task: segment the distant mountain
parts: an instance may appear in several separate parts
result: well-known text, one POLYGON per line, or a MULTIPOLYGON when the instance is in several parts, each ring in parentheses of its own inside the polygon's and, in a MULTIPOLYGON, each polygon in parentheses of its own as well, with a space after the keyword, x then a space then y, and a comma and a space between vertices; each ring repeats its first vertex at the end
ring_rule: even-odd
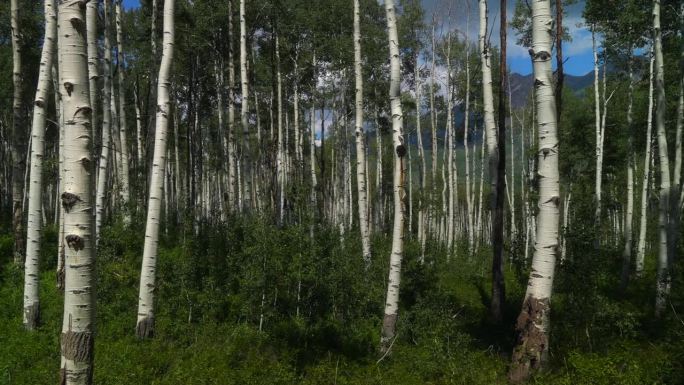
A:
MULTIPOLYGON (((510 87, 511 85, 512 103, 514 108, 519 108, 524 106, 527 102, 533 87, 533 83, 534 79, 532 74, 527 75, 523 75, 516 73, 512 73, 509 77, 510 87)), ((576 93, 580 92, 586 88, 591 87, 593 83, 593 71, 587 72, 587 74, 580 76, 566 74, 565 77, 564 86, 576 93)))

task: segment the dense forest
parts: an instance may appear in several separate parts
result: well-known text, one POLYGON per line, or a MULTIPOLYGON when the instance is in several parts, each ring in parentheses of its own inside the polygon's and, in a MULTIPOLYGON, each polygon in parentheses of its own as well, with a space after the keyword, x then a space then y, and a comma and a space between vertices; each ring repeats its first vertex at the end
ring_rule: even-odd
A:
POLYGON ((684 118, 684 2, 678 0, 79 0, 10 0, 0 2, 0 384, 522 384, 684 384, 684 271, 681 217, 684 201, 682 169, 684 118), (566 66, 585 64, 586 74, 569 74, 566 66), (529 75, 514 72, 521 61, 530 67, 529 75), (588 47, 584 57, 572 50, 579 44, 588 47))

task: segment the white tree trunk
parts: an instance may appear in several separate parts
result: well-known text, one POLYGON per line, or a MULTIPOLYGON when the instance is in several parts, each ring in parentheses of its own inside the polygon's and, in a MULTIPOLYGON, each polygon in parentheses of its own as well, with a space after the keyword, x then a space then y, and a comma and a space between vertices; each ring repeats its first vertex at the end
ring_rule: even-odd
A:
POLYGON ((633 152, 633 138, 634 134, 633 119, 633 98, 634 86, 633 61, 630 46, 629 64, 628 62, 629 72, 629 85, 627 119, 627 129, 629 134, 628 145, 627 174, 627 204, 624 231, 624 238, 623 261, 621 280, 621 289, 624 290, 627 285, 629 277, 633 242, 633 221, 634 199, 634 168, 635 162, 633 152))
POLYGON ((539 190, 538 209, 538 230, 529 281, 521 313, 516 324, 518 337, 509 376, 514 382, 526 379, 531 371, 540 368, 548 353, 549 312, 556 258, 559 247, 559 206, 560 200, 558 158, 559 143, 557 134, 556 105, 554 95, 554 84, 551 65, 551 54, 553 39, 551 11, 549 0, 532 1, 532 16, 533 40, 530 52, 533 62, 535 82, 535 101, 539 130, 538 169, 539 190))
POLYGON ((166 148, 168 124, 168 119, 171 105, 169 96, 170 80, 170 71, 173 58, 174 34, 174 0, 166 0, 164 4, 163 19, 163 36, 162 59, 158 75, 155 142, 152 171, 149 194, 147 219, 140 284, 136 334, 137 338, 147 338, 154 335, 154 295, 157 263, 160 211, 163 192, 163 182, 166 160, 166 148))
POLYGON ((282 225, 284 221, 285 191, 285 168, 286 168, 284 136, 283 117, 282 86, 282 77, 280 69, 280 58, 279 37, 276 32, 275 39, 275 50, 277 73, 276 77, 277 87, 277 144, 276 169, 278 185, 277 189, 278 193, 278 223, 282 225))
POLYGON ((126 111, 125 107, 126 103, 125 92, 125 75, 123 47, 122 16, 122 0, 116 1, 116 26, 117 48, 117 67, 119 87, 118 95, 119 99, 119 111, 118 115, 119 121, 119 136, 121 144, 120 148, 121 156, 120 155, 121 162, 120 169, 122 170, 120 195, 124 207, 123 214, 124 224, 130 224, 130 215, 128 205, 130 199, 129 180, 129 158, 127 140, 127 136, 126 111))
POLYGON ((643 271, 644 264, 646 243, 647 222, 648 195, 651 176, 651 163, 653 156, 651 155, 652 141, 653 141, 652 134, 653 101, 654 85, 654 67, 655 57, 653 53, 653 46, 651 46, 650 58, 649 81, 649 103, 647 115, 647 124, 646 145, 644 163, 644 167, 641 196, 640 217, 640 224, 635 273, 640 277, 643 271))
POLYGON ((431 145, 432 161, 431 167, 432 181, 432 185, 433 189, 436 188, 437 168, 437 152, 438 147, 437 142, 437 130, 435 102, 435 93, 434 89, 435 81, 435 63, 436 41, 435 33, 436 21, 433 17, 431 40, 432 44, 431 59, 431 64, 430 99, 431 129, 431 137, 432 141, 431 145))
POLYGON ((368 228, 368 197, 366 183, 365 133, 363 125, 363 83, 361 45, 360 17, 360 11, 359 0, 354 0, 354 61, 355 83, 355 126, 356 148, 356 170, 358 201, 359 223, 362 247, 363 258, 366 266, 370 265, 371 258, 370 235, 368 228))
POLYGON ((398 312, 400 279, 403 253, 404 223, 404 172, 403 158, 406 152, 403 140, 403 117, 400 91, 401 79, 399 45, 394 0, 385 0, 390 57, 390 100, 392 120, 394 169, 393 183, 394 189, 394 218, 392 248, 390 263, 390 267, 380 347, 381 352, 387 352, 395 337, 398 312))
POLYGON ((101 133, 102 137, 101 144, 101 151, 99 159, 99 171, 97 180, 96 207, 95 237, 96 247, 99 242, 99 235, 105 213, 105 200, 107 184, 107 171, 109 158, 110 146, 111 124, 112 120, 111 99, 112 98, 111 91, 112 74, 111 69, 111 46, 109 37, 111 29, 111 0, 104 0, 104 20, 105 24, 104 43, 104 53, 103 74, 104 80, 102 110, 103 108, 102 128, 101 133))
POLYGON ((421 263, 424 259, 426 244, 426 225, 425 221, 426 217, 426 172, 427 172, 421 125, 421 106, 422 102, 421 93, 421 80, 418 54, 416 51, 415 60, 415 72, 414 79, 416 107, 416 131, 418 148, 418 152, 420 164, 420 195, 418 203, 419 207, 418 220, 418 237, 421 247, 421 263))
POLYGON ((40 246, 42 227, 42 195, 43 187, 42 169, 45 145, 44 141, 48 100, 50 95, 51 77, 51 71, 55 54, 55 45, 57 37, 56 9, 54 0, 46 0, 44 4, 45 26, 45 37, 43 43, 38 82, 34 103, 33 113, 29 195, 26 256, 25 265, 24 294, 23 322, 26 329, 31 330, 36 328, 40 320, 39 282, 40 276, 40 246))
MULTIPOLYGON (((243 156, 246 160, 242 163, 245 168, 250 167, 250 142, 248 120, 248 104, 249 94, 248 83, 247 62, 246 27, 245 4, 246 0, 240 0, 240 63, 241 85, 241 113, 240 111, 241 121, 242 137, 244 149, 243 150, 243 156)), ((249 183, 245 181, 245 193, 242 198, 249 196, 251 190, 248 185, 249 183)), ((243 210, 246 206, 246 203, 240 198, 239 205, 243 210)), ((249 173, 245 174, 242 179, 248 181, 249 179, 249 173)))
MULTIPOLYGON (((594 87, 595 109, 595 138, 596 142, 595 149, 596 160, 595 177, 595 201, 596 205, 595 212, 595 224, 600 227, 602 199, 602 176, 603 142, 601 118, 600 94, 599 85, 599 63, 595 32, 595 26, 592 26, 592 41, 594 65, 594 87)), ((597 239, 600 240, 600 234, 597 234, 597 239)))
POLYGON ((659 215, 659 242, 657 272, 657 280, 655 309, 656 315, 660 316, 665 309, 667 297, 670 289, 670 279, 669 267, 670 261, 669 254, 670 250, 669 243, 669 220, 671 185, 667 138, 665 128, 665 119, 666 105, 664 75, 664 65, 662 47, 662 32, 660 24, 660 0, 654 0, 653 16, 655 66, 655 88, 656 94, 655 115, 658 143, 659 166, 660 170, 659 215))
POLYGON ((496 186, 498 158, 497 129, 494 116, 494 101, 492 84, 490 43, 487 39, 488 13, 487 0, 479 0, 479 16, 480 20, 479 29, 479 46, 481 61, 483 96, 484 126, 486 133, 486 139, 488 158, 490 190, 490 210, 494 208, 494 204, 496 197, 496 186))
POLYGON ((470 47, 468 39, 468 33, 470 18, 469 6, 468 8, 467 19, 466 36, 465 40, 466 60, 465 72, 466 80, 465 98, 464 102, 465 106, 464 119, 464 140, 465 162, 465 172, 467 216, 467 225, 468 248, 469 252, 474 251, 474 212, 473 208, 474 198, 474 189, 471 185, 471 180, 470 173, 471 171, 470 164, 469 133, 470 99, 470 86, 471 82, 470 75, 470 47))
POLYGON ((63 112, 65 128, 65 143, 63 192, 61 197, 64 210, 66 253, 65 260, 65 283, 64 308, 61 341, 61 358, 60 383, 68 385, 92 385, 95 320, 95 252, 92 228, 92 187, 95 181, 92 177, 91 154, 92 146, 90 134, 91 114, 88 75, 85 9, 80 2, 61 2, 59 9, 59 50, 60 90, 63 101, 63 112))
POLYGON ((12 169, 11 173, 13 217, 12 222, 14 238, 14 263, 19 264, 23 263, 25 249, 23 227, 24 181, 26 147, 24 140, 25 134, 23 105, 22 100, 24 78, 22 68, 23 43, 19 26, 20 20, 18 0, 10 0, 11 16, 11 30, 13 61, 13 108, 11 149, 12 169))
POLYGON ((447 102, 446 121, 446 153, 445 168, 447 172, 447 180, 445 186, 447 189, 447 216, 446 220, 447 242, 448 252, 451 253, 453 249, 455 231, 454 227, 455 207, 455 190, 456 186, 455 181, 454 152, 454 132, 452 110, 453 112, 453 96, 452 79, 451 54, 451 32, 448 32, 447 38, 446 57, 446 72, 447 76, 446 83, 446 96, 447 102))

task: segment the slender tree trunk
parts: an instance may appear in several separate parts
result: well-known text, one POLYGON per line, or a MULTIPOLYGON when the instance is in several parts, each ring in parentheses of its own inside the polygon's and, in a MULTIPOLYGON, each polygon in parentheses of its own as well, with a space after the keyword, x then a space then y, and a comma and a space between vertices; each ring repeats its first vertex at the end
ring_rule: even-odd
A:
POLYGON ((560 200, 558 158, 559 147, 556 120, 556 111, 551 64, 551 53, 553 36, 550 4, 549 0, 532 1, 532 26, 533 30, 531 54, 533 62, 535 82, 535 103, 537 112, 539 148, 538 152, 539 208, 537 237, 530 275, 524 302, 516 324, 517 341, 513 352, 512 365, 509 372, 509 379, 514 382, 519 382, 528 378, 532 371, 539 369, 546 360, 549 346, 550 304, 556 257, 559 247, 559 206, 560 200))
POLYGON ((123 14, 121 0, 116 1, 116 26, 117 48, 117 67, 119 87, 118 95, 119 99, 119 136, 121 144, 120 148, 121 156, 120 155, 121 163, 120 168, 122 171, 120 196, 124 205, 123 216, 125 225, 130 223, 130 215, 128 205, 130 199, 129 178, 129 158, 127 140, 127 128, 125 88, 125 71, 124 64, 123 43, 122 20, 123 14))
POLYGON ((40 257, 43 209, 42 204, 43 181, 42 172, 45 145, 44 140, 46 124, 47 108, 50 94, 51 78, 51 71, 55 54, 55 46, 57 35, 56 9, 54 0, 46 0, 44 4, 45 26, 45 36, 43 44, 38 82, 34 103, 33 114, 30 177, 27 236, 26 262, 25 267, 23 321, 25 329, 32 330, 36 328, 40 320, 39 282, 40 275, 40 257))
MULTIPOLYGON (((600 225, 602 206, 602 173, 603 145, 601 118, 602 115, 600 103, 599 74, 599 65, 598 50, 596 42, 595 29, 595 25, 592 25, 592 42, 594 62, 594 87, 595 109, 595 133, 596 145, 595 149, 596 157, 595 182, 595 201, 596 205, 595 212, 595 223, 600 229, 600 225)), ((601 236, 597 233, 597 247, 601 236)))
POLYGON ((95 318, 95 252, 93 235, 92 192, 94 181, 90 164, 92 146, 90 134, 91 112, 89 97, 85 9, 79 2, 61 2, 59 9, 59 50, 60 90, 63 100, 63 111, 65 127, 65 144, 63 192, 61 197, 64 209, 66 253, 65 260, 65 284, 64 307, 61 341, 60 383, 68 385, 92 385, 95 318))
MULTIPOLYGON (((471 185, 471 176, 469 139, 470 107, 470 89, 471 85, 470 72, 470 44, 469 39, 470 17, 470 10, 469 1, 467 4, 465 42, 465 72, 466 80, 464 104, 465 104, 464 115, 464 140, 465 162, 466 196, 467 213, 466 220, 468 243, 468 252, 474 252, 474 212, 473 208, 474 198, 474 189, 471 185)), ((472 170, 474 171, 474 166, 472 170)))
POLYGON ((276 72, 277 106, 277 144, 276 167, 277 178, 278 184, 277 188, 278 194, 278 223, 283 226, 284 222, 285 188, 285 148, 284 139, 283 124, 282 91, 282 78, 280 68, 279 37, 276 31, 275 38, 276 72))
POLYGON ((103 108, 101 151, 99 159, 99 172, 97 181, 96 204, 95 241, 96 247, 99 242, 99 235, 105 213, 105 200, 107 185, 107 172, 110 149, 110 140, 112 116, 111 103, 112 96, 111 91, 112 76, 111 69, 111 46, 109 37, 111 29, 111 0, 104 0, 104 20, 105 24, 104 43, 104 56, 103 71, 104 79, 102 108, 103 108))
POLYGON ((403 251, 404 225, 404 169, 403 160, 406 150, 403 140, 403 117, 400 91, 401 79, 399 45, 394 0, 385 0, 385 7, 387 19, 389 48, 390 54, 390 99, 393 135, 394 171, 393 181, 394 189, 394 223, 391 258, 386 300, 383 321, 380 349, 381 353, 387 353, 396 337, 396 325, 398 314, 399 292, 403 251))
POLYGON ((651 168, 652 156, 651 151, 653 142, 652 133, 652 129, 654 82, 654 61, 655 63, 654 47, 651 46, 650 58, 649 81, 649 103, 647 115, 647 128, 643 178, 641 196, 640 219, 639 240, 638 240, 636 264, 636 275, 641 276, 643 271, 645 255, 646 243, 647 221, 648 195, 651 176, 651 168))
POLYGON ((490 210, 494 210, 496 201, 498 160, 498 137, 496 124, 494 118, 494 100, 492 86, 491 61, 490 44, 487 40, 488 16, 488 11, 487 0, 479 0, 480 23, 479 28, 479 44, 481 61, 483 96, 484 124, 486 133, 490 186, 490 210))
POLYGON ((12 164, 12 188, 13 216, 12 223, 14 238, 14 263, 23 265, 25 249, 23 225, 23 202, 24 172, 26 165, 25 156, 26 152, 23 104, 22 100, 24 79, 22 66, 23 44, 19 27, 19 0, 10 0, 11 16, 11 29, 13 60, 13 108, 11 154, 12 164))
POLYGON ((632 49, 630 45, 630 54, 628 59, 629 75, 629 87, 627 117, 627 128, 629 133, 628 146, 627 173, 627 205, 625 218, 623 260, 620 289, 624 291, 628 285, 631 262, 633 241, 633 229, 634 191, 634 166, 635 162, 633 152, 633 138, 634 134, 633 119, 633 101, 634 83, 632 49))
POLYGON ((455 193, 455 189, 454 144, 454 132, 452 110, 453 112, 453 95, 452 78, 451 55, 451 32, 448 32, 447 38, 446 59, 446 71, 447 75, 446 84, 446 93, 447 105, 445 143, 446 143, 446 157, 444 165, 448 175, 444 185, 447 189, 447 201, 446 199, 447 208, 446 212, 447 216, 446 220, 447 242, 448 253, 452 254, 454 239, 455 193))
MULTIPOLYGON (((241 119, 242 139, 244 148, 242 152, 243 156, 243 166, 249 168, 251 164, 250 143, 250 138, 248 120, 248 98, 249 92, 248 83, 247 60, 247 40, 245 9, 245 0, 240 0, 240 63, 241 85, 241 110, 240 115, 241 119)), ((245 182, 246 191, 242 198, 249 198, 251 191, 249 187, 249 182, 245 182)), ((248 202, 239 201, 240 207, 244 210, 250 204, 248 202)), ((250 172, 245 172, 242 179, 246 181, 250 180, 250 172)))
POLYGON ((436 50, 435 33, 436 22, 433 16, 432 31, 431 70, 430 95, 431 133, 431 137, 432 141, 431 145, 432 161, 431 167, 432 181, 432 186, 434 190, 436 188, 437 168, 437 137, 435 101, 435 93, 434 89, 435 81, 435 54, 436 50))
POLYGON ((368 228, 368 197, 366 183, 365 134, 363 123, 363 83, 361 45, 360 16, 360 11, 359 0, 354 0, 354 47, 355 97, 355 126, 356 148, 356 172, 358 201, 359 223, 362 247, 363 258, 366 266, 370 265, 371 259, 370 236, 368 228))
POLYGON ((424 259, 426 243, 426 194, 426 175, 427 171, 421 125, 421 106, 422 102, 421 91, 421 79, 418 54, 416 51, 415 60, 415 68, 414 81, 416 100, 416 129, 420 166, 420 189, 418 221, 418 236, 421 247, 421 261, 424 259))
POLYGON ((163 15, 163 38, 162 59, 159 71, 157 93, 157 108, 154 158, 150 188, 144 249, 140 283, 138 311, 136 329, 136 336, 141 339, 152 337, 154 333, 154 297, 157 262, 160 214, 160 210, 163 191, 163 177, 166 161, 166 144, 168 124, 168 119, 170 111, 169 89, 170 85, 170 71, 173 58, 174 34, 174 0, 165 0, 163 15))
POLYGON ((506 114, 506 86, 507 76, 506 53, 506 31, 507 27, 506 0, 500 0, 501 19, 500 34, 500 72, 497 139, 498 143, 495 202, 493 216, 493 233, 492 296, 490 310, 492 318, 497 322, 501 322, 503 313, 503 307, 505 303, 505 286, 503 270, 504 212, 504 196, 506 188, 505 179, 506 167, 505 136, 506 114))
POLYGON ((659 243, 655 310, 656 316, 661 316, 665 308, 667 298, 669 294, 671 282, 669 267, 671 263, 669 241, 670 232, 669 220, 671 188, 667 138, 665 128, 666 100, 664 78, 664 65, 662 47, 662 32, 660 24, 660 18, 661 0, 654 0, 653 16, 655 66, 655 88, 656 94, 655 115, 658 143, 659 166, 660 170, 659 215, 659 243))
POLYGON ((236 140, 235 117, 235 72, 234 59, 233 42, 235 39, 235 35, 233 23, 233 12, 232 10, 233 0, 228 1, 228 36, 229 40, 228 47, 228 92, 227 96, 228 110, 228 116, 227 131, 224 136, 227 142, 226 147, 228 158, 228 170, 227 174, 228 178, 228 211, 232 213, 238 210, 237 202, 236 171, 236 165, 237 149, 235 145, 236 140))

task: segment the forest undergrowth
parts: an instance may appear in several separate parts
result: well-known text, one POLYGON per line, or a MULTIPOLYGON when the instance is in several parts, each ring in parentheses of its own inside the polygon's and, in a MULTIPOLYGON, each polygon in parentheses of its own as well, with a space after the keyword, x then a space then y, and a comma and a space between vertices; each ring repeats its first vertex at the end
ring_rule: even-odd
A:
MULTIPOLYGON (((518 243, 506 245, 506 315, 502 325, 493 324, 488 316, 490 285, 489 248, 484 248, 472 256, 461 243, 452 254, 432 243, 427 246, 424 263, 420 263, 420 245, 414 240, 407 240, 397 338, 392 345, 391 354, 381 358, 378 349, 390 238, 375 234, 372 264, 366 272, 357 239, 341 240, 334 230, 317 227, 311 240, 309 226, 277 227, 260 220, 233 218, 228 225, 204 225, 196 237, 188 227, 171 230, 163 235, 158 268, 159 279, 156 337, 146 341, 136 340, 134 333, 143 231, 116 224, 104 228, 98 256, 97 329, 94 383, 103 384, 504 384, 513 343, 515 318, 521 305, 528 270, 518 243)), ((594 249, 592 232, 577 226, 568 236, 568 258, 560 265, 554 291, 549 369, 530 381, 536 384, 684 384, 684 298, 681 291, 673 291, 667 315, 659 322, 652 319, 655 258, 649 254, 645 276, 632 280, 627 293, 619 293, 620 251, 608 248, 594 249)), ((50 384, 58 382, 59 332, 61 325, 62 296, 55 285, 56 228, 49 227, 45 230, 41 284, 42 323, 36 333, 27 333, 21 324, 23 271, 5 257, 0 278, 0 384, 50 384)), ((11 235, 0 236, 0 256, 11 256, 11 235)), ((672 287, 682 287, 681 268, 672 287)))

